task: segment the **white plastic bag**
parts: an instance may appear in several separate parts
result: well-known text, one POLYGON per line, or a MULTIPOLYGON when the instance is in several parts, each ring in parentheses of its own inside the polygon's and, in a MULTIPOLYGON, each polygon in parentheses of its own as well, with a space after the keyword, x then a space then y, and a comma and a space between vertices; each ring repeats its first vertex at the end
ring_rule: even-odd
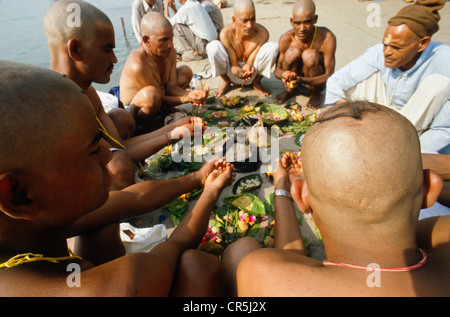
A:
POLYGON ((148 252, 154 247, 161 242, 165 241, 167 237, 168 232, 166 226, 162 224, 158 224, 152 227, 146 228, 137 228, 128 223, 120 223, 120 234, 127 254, 131 253, 142 252, 148 252))

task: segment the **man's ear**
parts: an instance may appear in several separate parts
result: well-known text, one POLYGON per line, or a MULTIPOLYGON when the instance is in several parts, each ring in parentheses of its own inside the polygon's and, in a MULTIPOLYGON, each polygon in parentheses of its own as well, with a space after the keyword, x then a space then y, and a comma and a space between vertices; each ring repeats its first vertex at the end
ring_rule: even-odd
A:
POLYGON ((423 172, 423 198, 422 209, 428 208, 432 206, 437 200, 442 189, 443 185, 443 181, 441 177, 434 171, 426 168, 423 172))
POLYGON ((421 38, 419 42, 419 47, 418 52, 420 52, 424 51, 431 41, 431 38, 428 36, 424 36, 426 37, 421 38))
POLYGON ((34 208, 33 201, 28 197, 28 193, 25 187, 25 181, 19 176, 13 173, 9 173, 0 175, 0 210, 6 214, 13 218, 31 220, 36 219, 40 212, 34 208))
POLYGON ((82 57, 81 50, 81 43, 78 39, 74 38, 73 38, 67 41, 67 49, 69 57, 76 61, 81 61, 82 57))
POLYGON ((148 42, 149 38, 149 36, 147 35, 143 35, 142 38, 142 43, 146 44, 148 42))
POLYGON ((306 181, 297 179, 292 183, 290 191, 293 198, 301 212, 305 214, 311 213, 312 211, 309 199, 309 192, 308 187, 306 181))

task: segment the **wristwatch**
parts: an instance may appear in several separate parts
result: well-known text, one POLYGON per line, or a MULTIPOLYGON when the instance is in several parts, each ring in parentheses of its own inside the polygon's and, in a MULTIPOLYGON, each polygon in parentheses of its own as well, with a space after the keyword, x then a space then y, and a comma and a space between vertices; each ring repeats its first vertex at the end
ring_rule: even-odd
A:
POLYGON ((292 200, 293 200, 292 196, 291 196, 290 192, 284 189, 275 189, 274 193, 274 197, 279 196, 284 196, 292 200))

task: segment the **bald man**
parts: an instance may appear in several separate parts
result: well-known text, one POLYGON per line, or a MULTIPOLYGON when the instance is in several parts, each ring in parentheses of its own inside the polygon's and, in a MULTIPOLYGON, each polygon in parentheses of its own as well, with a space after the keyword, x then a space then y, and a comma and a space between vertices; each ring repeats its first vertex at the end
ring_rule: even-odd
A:
POLYGON ((292 29, 283 34, 279 40, 279 55, 276 68, 274 72, 274 76, 281 80, 286 90, 276 96, 277 103, 283 103, 299 93, 301 85, 305 85, 309 89, 310 97, 306 105, 307 108, 317 109, 321 104, 321 92, 324 90, 327 79, 334 73, 335 65, 336 38, 330 30, 324 27, 320 27, 316 25, 318 18, 316 11, 315 3, 311 0, 299 0, 294 4, 290 21, 292 29))
POLYGON ((440 10, 445 4, 446 0, 418 0, 413 4, 405 6, 394 16, 389 20, 381 43, 369 48, 360 56, 333 74, 327 81, 325 104, 329 105, 350 100, 366 100, 378 103, 396 109, 412 122, 420 136, 422 152, 450 154, 450 65, 447 61, 450 57, 450 46, 431 40, 432 36, 439 30, 440 10))
POLYGON ((108 83, 117 59, 114 53, 115 43, 114 27, 108 17, 99 9, 85 1, 60 0, 54 3, 48 11, 44 19, 44 28, 50 52, 50 69, 65 75, 75 82, 86 91, 100 124, 104 127, 105 135, 104 145, 113 149, 113 158, 107 166, 111 177, 110 190, 119 190, 135 183, 135 164, 147 158, 169 144, 175 142, 180 136, 180 127, 186 128, 192 132, 195 124, 203 125, 203 123, 192 118, 186 118, 152 133, 139 136, 131 137, 135 129, 135 121, 129 112, 123 109, 115 109, 110 115, 105 112, 100 99, 92 83, 108 83), (79 6, 81 22, 79 26, 71 26, 67 22, 73 12, 67 8, 72 8, 75 4, 79 6))
POLYGON ((159 115, 164 116, 168 113, 178 111, 175 107, 182 104, 191 103, 195 106, 202 106, 207 99, 209 92, 208 86, 203 90, 186 90, 193 75, 192 70, 186 65, 177 68, 177 55, 173 45, 173 29, 171 24, 163 15, 153 12, 149 12, 142 18, 141 23, 142 40, 140 48, 131 53, 123 69, 120 80, 120 94, 122 102, 130 107, 130 111, 139 125, 143 126, 146 131, 154 129, 154 119, 159 115))
POLYGON ((302 144, 302 165, 290 152, 283 157, 274 173, 275 194, 274 201, 276 227, 274 248, 253 251, 241 261, 237 273, 237 292, 240 296, 449 296, 450 275, 446 273, 450 262, 450 216, 431 218, 417 222, 420 208, 434 203, 442 186, 442 181, 436 173, 422 168, 419 140, 412 124, 396 111, 380 105, 362 102, 342 104, 325 111, 307 133, 302 144), (294 201, 303 213, 311 213, 323 239, 327 260, 322 262, 306 256, 306 251, 295 213, 294 201), (268 279, 256 279, 252 276, 261 276, 268 273, 272 276, 268 279))
POLYGON ((176 296, 209 296, 222 295, 225 288, 221 283, 223 272, 222 265, 215 256, 195 250, 205 233, 211 212, 222 190, 234 180, 234 171, 231 165, 222 160, 208 162, 198 171, 177 180, 145 181, 123 190, 109 193, 106 166, 111 157, 110 151, 99 143, 102 135, 98 127, 96 117, 85 91, 68 78, 50 70, 30 65, 0 61, 0 144, 2 148, 0 156, 0 276, 2 283, 0 296, 176 296), (137 216, 167 203, 182 194, 203 186, 204 190, 196 205, 165 242, 159 244, 148 253, 120 254, 123 249, 117 230, 113 233, 114 223, 137 216), (67 248, 66 238, 86 233, 86 252, 75 251, 76 256, 71 256, 67 248), (103 240, 92 240, 92 235, 97 232, 103 236, 103 240), (174 183, 180 183, 178 190, 174 191, 174 183))
POLYGON ((275 64, 278 53, 278 45, 272 42, 268 42, 269 37, 269 33, 265 27, 260 24, 256 23, 256 13, 254 3, 250 0, 243 0, 234 2, 234 14, 232 18, 232 22, 224 27, 220 34, 220 41, 213 41, 208 44, 207 49, 207 53, 212 69, 214 77, 220 76, 222 80, 219 88, 213 93, 217 96, 221 96, 227 93, 232 84, 243 86, 251 85, 263 96, 268 96, 271 92, 261 82, 263 77, 270 78, 273 65, 275 64))

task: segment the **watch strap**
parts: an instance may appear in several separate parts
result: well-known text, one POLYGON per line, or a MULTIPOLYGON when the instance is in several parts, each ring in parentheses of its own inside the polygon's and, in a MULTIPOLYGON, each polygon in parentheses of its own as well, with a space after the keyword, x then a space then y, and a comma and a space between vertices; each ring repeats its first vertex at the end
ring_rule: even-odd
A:
POLYGON ((283 196, 288 198, 292 200, 293 200, 292 196, 291 196, 290 192, 284 189, 275 189, 274 193, 274 197, 279 196, 283 196))

